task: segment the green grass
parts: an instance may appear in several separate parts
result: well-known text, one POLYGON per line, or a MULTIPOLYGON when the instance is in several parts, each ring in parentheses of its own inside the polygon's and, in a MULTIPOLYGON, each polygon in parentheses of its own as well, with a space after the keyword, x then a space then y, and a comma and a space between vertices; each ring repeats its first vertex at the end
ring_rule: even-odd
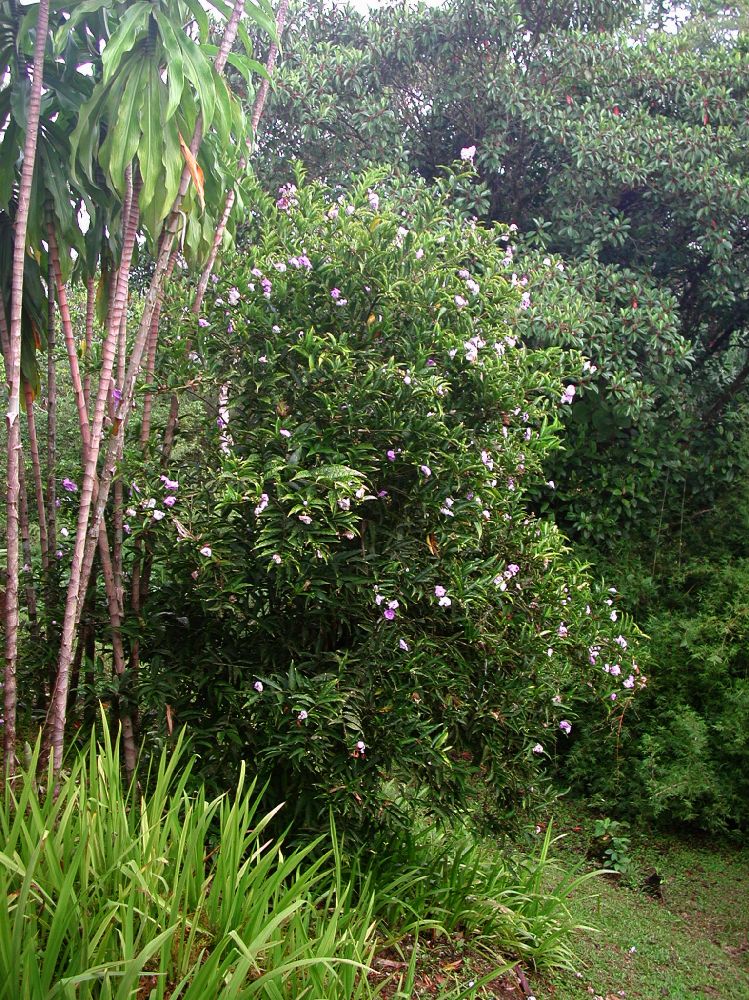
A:
MULTIPOLYGON (((702 840, 633 835, 632 853, 636 869, 627 886, 607 878, 589 885, 573 900, 571 911, 577 922, 595 925, 600 933, 581 935, 575 947, 580 960, 578 976, 562 973, 535 982, 536 1000, 581 1000, 592 995, 612 999, 625 995, 628 1000, 748 1000, 749 991, 749 851, 702 840), (654 869, 661 878, 660 897, 650 896, 639 887, 640 878, 654 869)), ((586 838, 578 836, 567 850, 578 856, 586 838)))

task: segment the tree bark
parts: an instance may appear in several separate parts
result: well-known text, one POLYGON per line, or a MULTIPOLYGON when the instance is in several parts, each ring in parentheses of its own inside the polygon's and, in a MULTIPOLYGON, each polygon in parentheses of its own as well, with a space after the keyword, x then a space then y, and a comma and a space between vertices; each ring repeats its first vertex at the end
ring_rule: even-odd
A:
POLYGON ((40 0, 35 37, 32 81, 29 95, 26 130, 15 220, 11 284, 11 303, 9 329, 9 404, 7 414, 7 562, 5 660, 5 729, 4 738, 6 771, 11 775, 15 769, 17 690, 16 674, 18 651, 19 606, 18 599, 19 571, 19 471, 20 453, 21 327, 21 318, 27 229, 35 163, 41 104, 44 58, 49 26, 49 0, 40 0))

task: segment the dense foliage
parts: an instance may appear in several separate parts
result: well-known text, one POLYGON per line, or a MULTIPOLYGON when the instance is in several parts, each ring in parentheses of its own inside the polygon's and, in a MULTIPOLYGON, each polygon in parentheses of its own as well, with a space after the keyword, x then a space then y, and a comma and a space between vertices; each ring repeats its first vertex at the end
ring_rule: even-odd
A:
POLYGON ((156 535, 160 577, 140 625, 145 671, 141 692, 188 724, 207 767, 219 773, 244 756, 311 822, 335 810, 361 822, 381 804, 382 780, 394 775, 419 789, 428 808, 445 810, 466 804, 471 777, 481 779, 505 823, 518 818, 541 782, 538 763, 570 729, 576 703, 596 695, 617 709, 642 682, 617 610, 618 595, 595 588, 553 524, 531 514, 527 491, 544 488, 542 462, 557 445, 558 413, 573 402, 566 378, 588 366, 578 353, 525 348, 512 325, 527 296, 508 274, 508 231, 462 223, 433 195, 385 202, 370 175, 336 200, 321 187, 285 185, 275 205, 260 193, 242 252, 226 262, 197 328, 192 360, 183 361, 218 408, 214 433, 202 438, 192 471, 185 459, 170 478, 139 480, 130 529, 156 535))
POLYGON ((555 482, 556 490, 531 487, 532 504, 577 542, 603 575, 640 599, 629 606, 651 638, 648 666, 655 679, 639 709, 626 712, 616 742, 603 751, 594 723, 574 749, 572 778, 634 814, 716 828, 745 825, 745 753, 726 732, 738 733, 747 673, 743 657, 726 652, 744 570, 733 527, 744 522, 744 500, 735 490, 747 475, 747 285, 749 278, 747 154, 747 39, 744 7, 693 3, 676 7, 554 2, 541 6, 519 0, 458 0, 437 6, 392 4, 365 17, 336 3, 303 4, 294 19, 261 151, 261 165, 268 179, 281 177, 291 157, 300 157, 314 174, 335 179, 368 162, 396 163, 404 190, 418 176, 448 192, 463 214, 518 225, 511 268, 529 291, 528 307, 514 317, 514 327, 528 347, 576 349, 591 361, 586 372, 571 373, 576 405, 562 409, 562 447, 544 457, 545 479, 555 482), (714 586, 694 590, 707 564, 714 586), (711 664, 708 678, 684 661, 711 664), (705 761, 698 783, 693 776, 699 760, 705 761), (461 156, 464 170, 446 169, 461 156))
POLYGON ((559 487, 554 513, 566 530, 605 548, 617 534, 646 539, 664 515, 668 524, 678 516, 683 501, 702 505, 743 474, 744 456, 734 445, 749 366, 744 344, 749 296, 746 41, 735 20, 687 4, 672 13, 684 23, 667 32, 660 6, 649 20, 630 2, 530 4, 511 0, 458 0, 438 6, 392 4, 365 17, 334 4, 303 5, 294 21, 262 149, 266 174, 274 179, 295 155, 318 175, 338 177, 365 162, 394 162, 431 180, 465 148, 473 148, 480 183, 460 191, 466 212, 519 225, 523 243, 562 255, 570 269, 565 284, 581 295, 585 308, 572 313, 543 306, 535 331, 544 343, 577 341, 600 368, 608 370, 609 391, 595 406, 571 410, 565 460, 549 466, 559 487))

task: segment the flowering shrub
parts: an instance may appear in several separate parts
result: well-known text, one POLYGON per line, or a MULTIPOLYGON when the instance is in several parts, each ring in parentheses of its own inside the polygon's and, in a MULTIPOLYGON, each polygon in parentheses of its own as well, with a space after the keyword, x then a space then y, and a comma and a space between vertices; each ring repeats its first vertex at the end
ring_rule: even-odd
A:
MULTIPOLYGON (((384 780, 395 776, 419 791, 433 810, 464 804, 477 775, 496 798, 503 815, 518 815, 543 783, 539 773, 557 741, 575 740, 576 704, 592 697, 618 711, 645 682, 632 655, 631 628, 618 609, 618 595, 593 584, 552 522, 535 517, 524 500, 528 490, 546 489, 541 466, 559 444, 556 431, 560 409, 574 405, 574 378, 583 371, 584 358, 558 348, 530 351, 511 332, 525 290, 509 276, 507 227, 481 228, 453 219, 442 201, 425 193, 407 205, 378 194, 378 174, 369 174, 337 198, 320 186, 285 185, 274 201, 256 192, 257 213, 247 224, 242 248, 226 262, 196 328, 190 378, 215 402, 215 426, 194 455, 184 454, 179 472, 179 501, 156 527, 161 565, 145 616, 143 693, 190 727, 206 767, 219 774, 242 756, 310 823, 333 810, 364 820, 381 804, 384 780), (179 619, 163 612, 179 606, 179 619)), ((174 299, 173 319, 189 321, 174 299)))

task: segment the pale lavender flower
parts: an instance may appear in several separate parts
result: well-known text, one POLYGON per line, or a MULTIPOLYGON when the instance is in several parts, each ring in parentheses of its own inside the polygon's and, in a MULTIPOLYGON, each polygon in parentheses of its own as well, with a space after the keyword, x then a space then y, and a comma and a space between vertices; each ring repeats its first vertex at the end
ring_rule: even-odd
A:
POLYGON ((306 525, 312 524, 312 518, 308 515, 301 514, 297 516, 299 520, 306 525))
POLYGON ((468 304, 466 299, 460 295, 454 295, 454 302, 458 309, 462 309, 468 304))
POLYGON ((164 511, 155 509, 152 515, 153 519, 157 521, 161 521, 166 515, 164 511))
POLYGON ((198 320, 198 325, 202 328, 206 328, 210 325, 208 320, 202 317, 201 316, 198 320))
POLYGON ((569 735, 572 729, 571 723, 567 720, 561 720, 559 724, 560 731, 564 731, 565 735, 569 735))
POLYGON ((431 475, 431 470, 429 466, 425 465, 421 465, 420 468, 421 473, 428 479, 431 475))
POLYGON ((560 399, 561 403, 566 404, 571 404, 573 401, 576 394, 576 387, 570 384, 566 386, 560 399))
POLYGON ((298 713, 297 718, 300 722, 304 721, 308 718, 308 714, 306 710, 302 710, 298 713))
POLYGON ((287 439, 291 437, 291 433, 288 429, 282 428, 279 431, 279 435, 287 439))
POLYGON ((470 145, 472 146, 465 147, 461 149, 460 154, 461 159, 465 162, 472 162, 474 157, 476 153, 476 145, 470 145))
POLYGON ((273 562, 277 565, 280 565, 282 561, 281 557, 278 553, 274 553, 271 558, 273 562))
POLYGON ((241 298, 240 292, 236 287, 232 287, 229 291, 227 297, 230 305, 235 306, 240 302, 241 298))
POLYGON ((403 638, 399 639, 399 648, 404 651, 409 651, 410 649, 409 645, 403 638))
POLYGON ((171 508, 176 504, 176 497, 172 495, 168 495, 170 496, 165 497, 163 501, 164 505, 171 508))
POLYGON ((544 749, 542 744, 538 743, 536 743, 533 748, 533 753, 540 754, 544 752, 544 749))
POLYGON ((68 492, 72 493, 77 491, 78 487, 76 483, 67 477, 63 479, 62 484, 63 488, 68 492))
POLYGON ((264 686, 262 682, 258 680, 256 680, 253 685, 254 689, 257 693, 262 693, 264 689, 264 686))

